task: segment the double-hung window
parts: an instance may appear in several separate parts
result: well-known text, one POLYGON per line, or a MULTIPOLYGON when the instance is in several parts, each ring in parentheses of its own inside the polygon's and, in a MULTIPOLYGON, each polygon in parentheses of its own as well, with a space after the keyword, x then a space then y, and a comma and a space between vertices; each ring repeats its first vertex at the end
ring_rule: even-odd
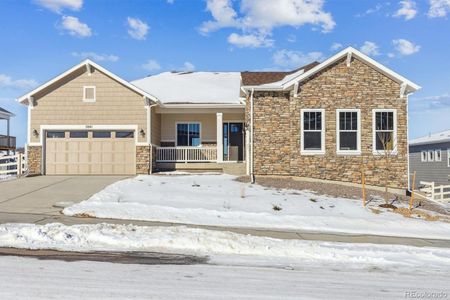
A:
POLYGON ((434 150, 428 150, 428 162, 433 162, 434 160, 434 150))
POLYGON ((421 162, 427 162, 427 152, 426 150, 422 150, 421 153, 421 162))
POLYGON ((373 109, 373 150, 374 154, 382 154, 386 153, 393 154, 397 154, 397 117, 395 109, 373 109))
POLYGON ((360 139, 360 109, 337 109, 336 114, 337 118, 336 122, 337 134, 337 154, 361 154, 360 139))
POLYGON ((442 160, 442 153, 440 149, 436 149, 435 152, 435 161, 437 162, 441 162, 442 160))
POLYGON ((325 109, 301 109, 301 154, 308 154, 312 155, 317 154, 325 154, 325 109))
POLYGON ((200 146, 201 144, 201 127, 200 123, 194 122, 181 122, 176 124, 176 134, 177 138, 176 140, 177 144, 175 145, 180 146, 193 146, 191 147, 200 146))

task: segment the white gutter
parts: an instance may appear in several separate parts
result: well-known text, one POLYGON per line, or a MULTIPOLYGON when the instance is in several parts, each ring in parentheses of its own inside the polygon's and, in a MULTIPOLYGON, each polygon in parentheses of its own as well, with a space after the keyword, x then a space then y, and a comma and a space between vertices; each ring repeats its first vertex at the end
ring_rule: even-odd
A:
POLYGON ((253 163, 254 151, 253 147, 254 123, 253 117, 254 111, 254 90, 252 87, 251 91, 250 100, 250 127, 251 131, 250 140, 250 171, 251 183, 255 183, 254 172, 254 161, 253 163))

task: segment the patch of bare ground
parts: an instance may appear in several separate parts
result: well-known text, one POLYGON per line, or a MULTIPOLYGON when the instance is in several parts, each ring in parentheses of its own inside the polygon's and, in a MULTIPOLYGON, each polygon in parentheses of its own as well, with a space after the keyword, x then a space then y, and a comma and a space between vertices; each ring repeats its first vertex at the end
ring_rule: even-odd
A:
POLYGON ((74 217, 85 218, 96 218, 96 216, 94 214, 90 213, 77 213, 79 214, 75 214, 74 217))
MULTIPOLYGON (((279 189, 306 190, 314 192, 321 195, 328 195, 334 197, 338 197, 354 199, 362 199, 362 189, 359 187, 355 187, 325 182, 315 182, 303 180, 299 178, 285 177, 258 176, 255 182, 265 187, 279 189)), ((397 195, 390 194, 388 198, 393 199, 388 204, 393 204, 399 208, 389 210, 400 214, 406 217, 410 217, 419 218, 431 221, 441 220, 442 221, 450 222, 450 212, 443 207, 430 201, 416 197, 415 198, 412 212, 408 209, 410 197, 405 195, 397 195)), ((383 198, 384 200, 385 192, 371 189, 366 189, 366 196, 370 205, 371 199, 377 199, 372 201, 378 204, 384 203, 383 198)), ((246 183, 250 182, 250 176, 241 176, 235 180, 246 183)), ((377 208, 371 207, 370 209, 377 214, 382 213, 384 209, 378 208, 377 204, 377 208)))

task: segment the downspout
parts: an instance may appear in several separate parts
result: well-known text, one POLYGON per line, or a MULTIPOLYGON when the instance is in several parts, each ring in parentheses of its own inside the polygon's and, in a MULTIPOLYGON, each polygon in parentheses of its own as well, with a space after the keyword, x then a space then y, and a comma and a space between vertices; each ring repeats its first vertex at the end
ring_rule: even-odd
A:
POLYGON ((251 183, 255 183, 254 168, 254 150, 253 146, 254 130, 254 117, 253 119, 254 113, 254 88, 252 88, 250 98, 250 128, 251 132, 250 137, 250 171, 251 183))
POLYGON ((409 142, 409 100, 409 96, 407 93, 406 98, 406 124, 407 128, 406 133, 407 143, 407 147, 406 151, 407 155, 407 191, 411 191, 411 182, 410 165, 410 161, 409 142))

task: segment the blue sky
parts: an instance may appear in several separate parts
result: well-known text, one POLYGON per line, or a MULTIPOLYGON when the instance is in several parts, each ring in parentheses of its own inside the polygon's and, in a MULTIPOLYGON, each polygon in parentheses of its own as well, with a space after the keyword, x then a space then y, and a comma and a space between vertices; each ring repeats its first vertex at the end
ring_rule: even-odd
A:
MULTIPOLYGON (((350 45, 357 48, 411 80, 422 86, 422 90, 410 97, 410 138, 450 128, 450 0, 393 1, 345 0, 334 1, 310 0, 178 0, 2 0, 0 6, 0 105, 16 114, 12 124, 12 133, 18 137, 18 144, 24 144, 26 135, 26 108, 16 103, 14 99, 55 76, 88 57, 125 79, 131 80, 168 70, 217 70, 224 71, 293 69, 313 60, 323 60, 342 48, 350 45)), ((0 123, 0 133, 5 131, 5 125, 0 123)))

